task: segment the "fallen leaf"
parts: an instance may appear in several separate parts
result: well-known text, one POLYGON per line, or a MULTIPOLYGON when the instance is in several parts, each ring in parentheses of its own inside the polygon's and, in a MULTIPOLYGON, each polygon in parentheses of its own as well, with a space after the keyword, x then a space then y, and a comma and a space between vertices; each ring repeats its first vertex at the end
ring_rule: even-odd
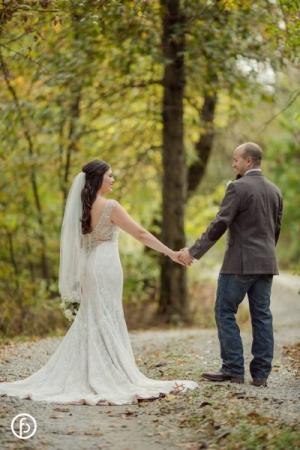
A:
POLYGON ((171 401, 177 398, 176 397, 176 396, 172 394, 168 394, 167 396, 166 394, 165 400, 167 401, 171 401))
POLYGON ((210 402, 203 401, 205 402, 202 402, 199 406, 200 408, 204 407, 208 405, 212 405, 211 404, 210 402))

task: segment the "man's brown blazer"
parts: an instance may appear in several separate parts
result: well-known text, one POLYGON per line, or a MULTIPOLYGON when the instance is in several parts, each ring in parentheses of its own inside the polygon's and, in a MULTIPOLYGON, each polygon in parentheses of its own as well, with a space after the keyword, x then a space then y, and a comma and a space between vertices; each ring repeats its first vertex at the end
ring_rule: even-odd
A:
POLYGON ((189 249, 191 256, 198 259, 212 247, 228 228, 229 232, 228 241, 221 272, 227 274, 278 274, 278 268, 276 259, 275 248, 280 232, 283 203, 280 190, 264 176, 258 169, 247 173, 238 180, 231 182, 228 186, 219 211, 216 217, 210 224, 207 229, 202 235, 189 249))

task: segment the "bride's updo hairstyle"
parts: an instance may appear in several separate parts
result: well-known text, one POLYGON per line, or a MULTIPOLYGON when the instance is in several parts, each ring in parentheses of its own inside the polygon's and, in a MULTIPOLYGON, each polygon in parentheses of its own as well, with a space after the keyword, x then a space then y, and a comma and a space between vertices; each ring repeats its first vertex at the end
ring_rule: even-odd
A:
POLYGON ((103 180, 104 175, 110 167, 105 161, 97 160, 93 160, 82 167, 82 171, 86 174, 85 178, 86 178, 84 187, 81 192, 82 208, 82 216, 81 220, 82 226, 82 233, 86 234, 91 232, 91 215, 90 213, 92 205, 96 198, 97 192, 101 187, 103 180))

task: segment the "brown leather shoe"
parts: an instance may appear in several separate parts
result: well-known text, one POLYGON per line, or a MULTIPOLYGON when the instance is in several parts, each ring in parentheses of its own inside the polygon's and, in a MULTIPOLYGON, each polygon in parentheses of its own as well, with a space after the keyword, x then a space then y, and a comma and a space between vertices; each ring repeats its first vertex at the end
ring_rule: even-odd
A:
POLYGON ((251 384, 258 387, 264 386, 262 387, 267 387, 267 378, 260 378, 262 379, 257 378, 255 379, 253 379, 251 384))
POLYGON ((242 376, 233 375, 225 374, 222 372, 206 372, 201 375, 205 378, 210 381, 218 382, 229 381, 233 383, 243 384, 244 382, 244 377, 242 376))

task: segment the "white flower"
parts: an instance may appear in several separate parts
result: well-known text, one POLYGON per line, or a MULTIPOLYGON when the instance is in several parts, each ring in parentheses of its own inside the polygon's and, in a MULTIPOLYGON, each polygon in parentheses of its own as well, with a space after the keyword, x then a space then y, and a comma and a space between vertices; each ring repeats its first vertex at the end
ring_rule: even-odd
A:
POLYGON ((70 321, 74 319, 72 312, 68 309, 66 309, 64 313, 67 319, 70 320, 70 321))

